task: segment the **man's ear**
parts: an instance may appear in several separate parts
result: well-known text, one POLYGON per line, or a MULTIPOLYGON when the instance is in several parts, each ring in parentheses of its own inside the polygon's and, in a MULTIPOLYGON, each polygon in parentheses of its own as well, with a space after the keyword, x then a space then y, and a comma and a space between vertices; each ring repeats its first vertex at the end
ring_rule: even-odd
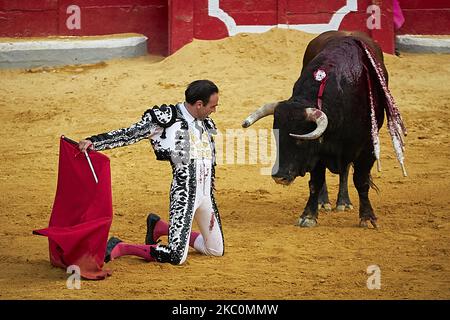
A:
POLYGON ((203 102, 201 100, 197 100, 195 103, 195 105, 198 109, 199 108, 203 107, 203 102))

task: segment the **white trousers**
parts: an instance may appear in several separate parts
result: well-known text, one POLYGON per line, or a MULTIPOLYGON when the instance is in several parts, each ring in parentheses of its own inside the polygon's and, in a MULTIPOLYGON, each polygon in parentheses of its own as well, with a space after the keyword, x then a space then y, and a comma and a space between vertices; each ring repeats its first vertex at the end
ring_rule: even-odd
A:
POLYGON ((199 227, 201 233, 194 242, 194 248, 205 255, 222 256, 224 252, 224 241, 219 213, 215 202, 213 189, 214 173, 214 168, 211 163, 211 160, 194 160, 188 165, 182 166, 174 168, 174 179, 172 183, 170 199, 169 236, 169 242, 167 246, 160 245, 155 250, 155 256, 158 261, 163 262, 169 262, 173 264, 180 264, 184 263, 188 255, 190 236, 194 219, 199 227))

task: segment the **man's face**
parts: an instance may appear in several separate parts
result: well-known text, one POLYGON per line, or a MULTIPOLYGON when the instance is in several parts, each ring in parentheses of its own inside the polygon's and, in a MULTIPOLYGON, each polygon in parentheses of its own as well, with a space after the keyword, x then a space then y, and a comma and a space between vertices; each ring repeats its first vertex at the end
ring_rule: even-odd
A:
POLYGON ((197 108, 197 118, 201 120, 202 120, 206 118, 212 113, 216 111, 216 108, 218 104, 219 98, 219 97, 218 93, 213 93, 210 97, 208 104, 206 106, 200 101, 199 100, 196 104, 197 108))

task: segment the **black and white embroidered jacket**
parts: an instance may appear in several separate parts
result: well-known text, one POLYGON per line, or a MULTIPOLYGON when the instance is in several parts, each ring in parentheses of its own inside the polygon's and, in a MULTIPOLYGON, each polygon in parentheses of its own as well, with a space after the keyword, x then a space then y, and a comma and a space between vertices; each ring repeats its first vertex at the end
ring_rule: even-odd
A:
POLYGON ((168 105, 156 106, 146 111, 143 115, 140 121, 128 127, 96 135, 86 138, 93 142, 93 146, 96 151, 115 148, 132 144, 144 139, 149 139, 158 160, 169 161, 173 164, 181 163, 187 164, 194 159, 206 159, 211 160, 215 166, 215 151, 213 135, 216 134, 216 128, 212 118, 207 118, 204 120, 197 120, 189 113, 183 103, 179 103, 175 105, 168 105))

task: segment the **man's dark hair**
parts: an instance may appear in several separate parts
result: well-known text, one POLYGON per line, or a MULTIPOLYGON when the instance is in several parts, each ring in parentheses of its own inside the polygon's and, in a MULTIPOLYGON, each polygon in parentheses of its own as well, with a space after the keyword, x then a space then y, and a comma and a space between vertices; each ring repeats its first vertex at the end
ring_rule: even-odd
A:
POLYGON ((189 84, 185 92, 185 99, 190 105, 195 104, 196 101, 201 100, 205 107, 208 103, 211 95, 220 92, 218 88, 212 81, 208 80, 197 80, 189 84))

